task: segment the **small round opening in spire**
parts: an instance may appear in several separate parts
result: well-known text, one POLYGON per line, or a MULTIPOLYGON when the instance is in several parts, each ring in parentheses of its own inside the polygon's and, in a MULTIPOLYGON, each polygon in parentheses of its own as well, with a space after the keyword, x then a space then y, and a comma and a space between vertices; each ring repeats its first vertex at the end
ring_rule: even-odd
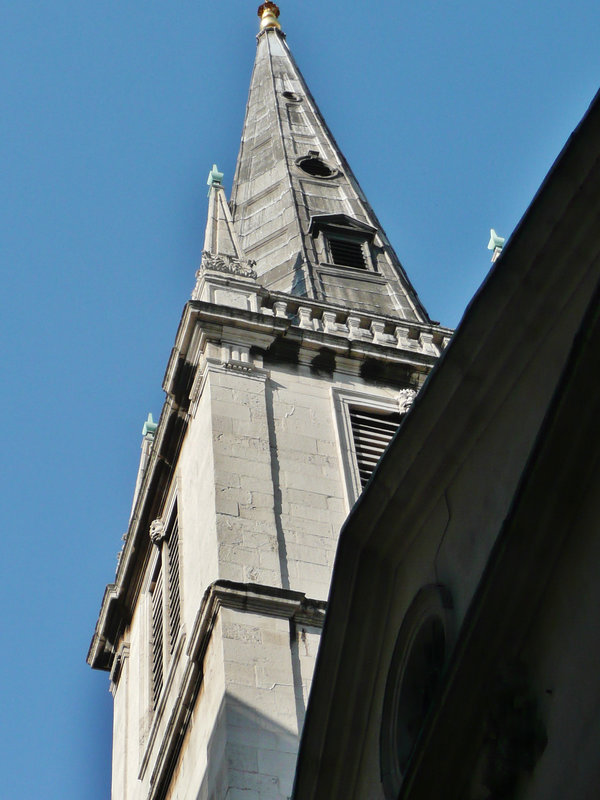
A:
POLYGON ((268 0, 259 7, 257 13, 261 20, 260 29, 262 31, 269 28, 281 29, 281 24, 277 21, 280 15, 280 11, 277 5, 269 0, 268 0))
POLYGON ((301 158, 296 161, 298 167, 308 174, 314 177, 327 178, 335 177, 338 173, 336 169, 329 165, 318 156, 310 154, 301 158))

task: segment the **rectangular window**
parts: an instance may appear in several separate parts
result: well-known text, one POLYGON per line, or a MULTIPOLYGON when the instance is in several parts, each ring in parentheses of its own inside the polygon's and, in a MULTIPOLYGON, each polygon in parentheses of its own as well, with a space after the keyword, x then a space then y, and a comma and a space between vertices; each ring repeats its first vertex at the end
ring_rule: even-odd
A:
POLYGON ((357 239, 328 237, 328 242, 332 261, 335 265, 342 266, 347 266, 355 268, 366 269, 367 265, 362 241, 357 239))
POLYGON ((174 519, 169 531, 166 546, 168 561, 169 626, 169 651, 172 655, 176 643, 180 625, 180 598, 179 575, 179 554, 178 521, 175 513, 174 519))
POLYGON ((151 588, 152 642, 152 694, 153 708, 157 705, 163 686, 164 661, 163 610, 163 575, 161 557, 159 557, 156 573, 151 588))
POLYGON ((364 488, 383 453, 394 435, 401 421, 403 415, 397 412, 367 410, 363 408, 350 406, 350 420, 356 460, 360 478, 361 488, 364 488))
POLYGON ((384 388, 367 391, 357 388, 339 385, 332 388, 333 409, 336 421, 336 429, 343 471, 345 496, 348 510, 353 506, 366 485, 379 460, 405 416, 406 404, 403 394, 408 390, 399 391, 384 388))

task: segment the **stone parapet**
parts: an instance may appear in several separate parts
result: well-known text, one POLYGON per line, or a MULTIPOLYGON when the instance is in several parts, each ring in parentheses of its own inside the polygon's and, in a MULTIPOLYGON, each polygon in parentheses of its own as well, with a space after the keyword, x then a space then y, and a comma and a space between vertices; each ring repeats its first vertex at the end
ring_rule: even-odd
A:
POLYGON ((294 326, 306 331, 335 335, 350 341, 364 342, 437 357, 443 352, 453 333, 451 329, 435 324, 371 314, 328 303, 301 298, 288 294, 268 291, 256 283, 251 262, 243 262, 238 259, 214 257, 207 253, 197 274, 198 280, 191 300, 220 304, 228 308, 245 309, 279 320, 287 320, 294 326))

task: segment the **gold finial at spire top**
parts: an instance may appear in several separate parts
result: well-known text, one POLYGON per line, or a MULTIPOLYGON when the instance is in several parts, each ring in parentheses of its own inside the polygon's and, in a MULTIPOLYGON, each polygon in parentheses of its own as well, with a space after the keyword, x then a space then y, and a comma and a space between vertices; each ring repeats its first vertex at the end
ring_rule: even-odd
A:
POLYGON ((258 9, 258 15, 261 19, 260 26, 260 30, 262 31, 268 28, 272 28, 281 29, 281 26, 278 20, 280 13, 278 6, 273 2, 266 0, 258 9))

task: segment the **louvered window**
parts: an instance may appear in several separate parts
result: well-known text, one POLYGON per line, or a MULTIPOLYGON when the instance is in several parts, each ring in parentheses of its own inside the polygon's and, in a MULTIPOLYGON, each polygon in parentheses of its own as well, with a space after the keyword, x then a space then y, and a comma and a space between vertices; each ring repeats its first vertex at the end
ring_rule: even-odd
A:
POLYGON ((180 625, 180 599, 179 576, 179 555, 178 522, 176 514, 169 531, 166 545, 168 560, 168 591, 169 601, 168 605, 169 621, 169 650, 171 654, 174 649, 180 625))
POLYGON ((164 618, 163 609, 163 576, 162 565, 160 559, 151 590, 152 637, 152 694, 153 706, 156 707, 162 690, 164 670, 164 647, 163 622, 164 618))
POLYGON ((364 488, 381 456, 394 435, 404 415, 397 412, 389 412, 368 410, 358 407, 350 407, 350 419, 356 457, 360 478, 361 488, 364 488))
POLYGON ((333 263, 340 266, 347 266, 356 268, 367 269, 362 241, 355 239, 346 239, 329 237, 328 241, 333 263))
POLYGON ((167 669, 176 644, 180 627, 181 607, 180 590, 179 537, 177 511, 176 505, 164 537, 158 544, 160 551, 150 587, 151 603, 151 660, 152 702, 154 709, 159 702, 167 669))

